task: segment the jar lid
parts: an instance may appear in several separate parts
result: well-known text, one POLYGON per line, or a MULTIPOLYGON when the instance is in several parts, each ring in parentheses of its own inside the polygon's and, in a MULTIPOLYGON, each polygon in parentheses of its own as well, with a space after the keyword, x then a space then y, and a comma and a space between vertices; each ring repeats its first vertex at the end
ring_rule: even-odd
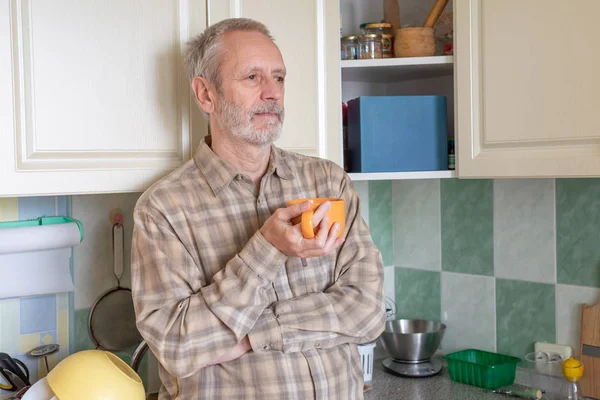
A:
POLYGON ((381 38, 381 35, 379 34, 363 34, 365 35, 361 35, 360 38, 365 38, 372 39, 381 38))
POLYGON ((367 24, 365 28, 367 29, 372 28, 390 28, 392 27, 391 24, 387 23, 369 23, 371 24, 367 24))
POLYGON ((362 29, 366 27, 367 25, 376 24, 376 22, 365 22, 361 24, 360 24, 359 28, 362 29))
POLYGON ((358 36, 354 35, 350 35, 352 36, 347 36, 341 37, 341 40, 344 41, 353 41, 358 40, 358 36))

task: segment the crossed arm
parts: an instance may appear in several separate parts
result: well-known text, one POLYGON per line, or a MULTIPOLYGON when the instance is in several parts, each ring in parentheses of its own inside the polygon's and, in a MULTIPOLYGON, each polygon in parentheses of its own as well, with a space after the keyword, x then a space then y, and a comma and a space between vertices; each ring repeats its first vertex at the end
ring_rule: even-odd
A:
MULTIPOLYGON (((348 205, 346 238, 336 240, 335 224, 330 232, 323 228, 313 240, 303 239, 299 227, 291 225, 290 220, 304 210, 305 203, 277 210, 250 239, 239 253, 235 256, 208 282, 201 276, 195 263, 167 222, 143 210, 136 210, 132 257, 132 283, 138 328, 163 366, 174 376, 186 377, 209 365, 235 359, 251 349, 256 352, 267 351, 293 352, 311 348, 317 343, 323 348, 345 343, 364 343, 374 340, 383 330, 385 315, 383 297, 383 273, 380 253, 373 244, 367 226, 360 217, 358 199, 352 190, 340 190, 348 205), (335 265, 337 280, 323 292, 310 294, 289 300, 272 303, 268 295, 272 282, 288 257, 316 257, 338 251, 335 265)), ((327 206, 315 213, 315 222, 328 226, 324 216, 327 206)))

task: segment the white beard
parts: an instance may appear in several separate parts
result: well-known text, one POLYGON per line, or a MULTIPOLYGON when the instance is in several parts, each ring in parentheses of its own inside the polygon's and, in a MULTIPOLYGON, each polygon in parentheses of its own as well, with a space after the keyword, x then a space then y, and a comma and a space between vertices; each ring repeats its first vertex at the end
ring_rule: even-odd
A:
POLYGON ((233 137, 255 145, 269 145, 276 141, 281 135, 284 116, 284 109, 276 103, 269 103, 254 107, 247 112, 236 104, 227 100, 221 95, 218 102, 220 112, 217 117, 219 124, 224 131, 232 135, 233 137), (255 129, 252 120, 257 113, 273 113, 278 114, 279 118, 268 120, 267 127, 262 129, 255 129))

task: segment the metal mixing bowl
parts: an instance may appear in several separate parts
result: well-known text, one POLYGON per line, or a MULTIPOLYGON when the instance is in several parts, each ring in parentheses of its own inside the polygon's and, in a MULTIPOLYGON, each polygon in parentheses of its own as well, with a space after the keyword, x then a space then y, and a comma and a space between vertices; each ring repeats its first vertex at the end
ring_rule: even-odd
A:
POLYGON ((392 357, 397 360, 405 362, 422 362, 430 359, 438 348, 444 336, 446 325, 436 321, 424 320, 401 319, 387 321, 385 329, 381 336, 381 344, 385 351, 392 357))

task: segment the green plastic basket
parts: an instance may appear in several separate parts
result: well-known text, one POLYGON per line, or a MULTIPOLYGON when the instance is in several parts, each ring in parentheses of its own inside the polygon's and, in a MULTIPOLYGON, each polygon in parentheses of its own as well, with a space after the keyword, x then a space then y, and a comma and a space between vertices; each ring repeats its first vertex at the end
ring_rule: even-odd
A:
POLYGON ((516 372, 516 366, 521 360, 518 358, 502 354, 473 349, 467 349, 460 351, 448 354, 443 357, 447 360, 449 374, 452 381, 466 384, 492 390, 513 384, 516 372))

